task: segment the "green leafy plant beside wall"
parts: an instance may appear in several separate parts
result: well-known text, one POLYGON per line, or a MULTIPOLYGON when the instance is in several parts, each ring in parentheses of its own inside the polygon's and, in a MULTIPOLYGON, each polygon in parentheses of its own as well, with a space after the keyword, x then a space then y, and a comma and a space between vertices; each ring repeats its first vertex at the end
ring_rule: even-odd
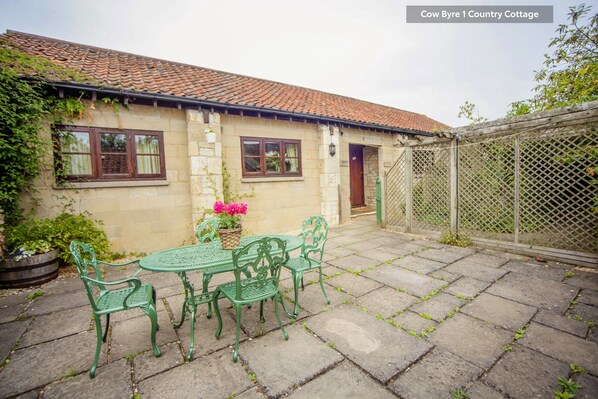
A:
POLYGON ((40 175, 42 167, 51 153, 51 142, 43 139, 40 132, 51 128, 52 124, 60 123, 67 118, 80 117, 86 108, 79 98, 70 97, 61 99, 50 93, 51 88, 47 85, 47 80, 84 80, 78 74, 58 66, 47 60, 20 52, 11 46, 9 42, 0 41, 0 207, 4 213, 5 223, 11 227, 17 224, 23 219, 23 212, 20 205, 20 196, 23 191, 32 189, 34 180, 40 175))

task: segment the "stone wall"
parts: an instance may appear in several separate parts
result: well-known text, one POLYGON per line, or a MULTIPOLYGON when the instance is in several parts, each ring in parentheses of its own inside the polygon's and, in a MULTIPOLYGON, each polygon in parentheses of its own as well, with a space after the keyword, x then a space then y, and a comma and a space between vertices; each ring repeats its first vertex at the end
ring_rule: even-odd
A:
POLYGON ((49 170, 36 184, 40 202, 37 208, 39 217, 54 216, 60 209, 60 205, 64 200, 71 201, 78 212, 88 211, 96 218, 103 221, 105 230, 113 246, 114 251, 136 251, 149 252, 190 242, 193 235, 189 171, 188 136, 185 111, 175 109, 138 105, 134 104, 116 114, 110 106, 97 105, 83 119, 71 121, 73 125, 162 131, 164 135, 167 181, 143 182, 113 182, 83 183, 71 189, 57 189, 54 185, 54 179, 49 170))

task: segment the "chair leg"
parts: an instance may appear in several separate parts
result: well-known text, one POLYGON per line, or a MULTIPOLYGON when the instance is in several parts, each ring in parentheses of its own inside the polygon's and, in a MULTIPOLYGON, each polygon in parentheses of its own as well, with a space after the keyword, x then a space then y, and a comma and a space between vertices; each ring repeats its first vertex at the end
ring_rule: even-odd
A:
POLYGON ((320 265, 319 270, 319 280, 320 286, 327 302, 327 304, 330 304, 330 301, 325 291, 323 284, 322 273, 322 269, 320 265))
POLYGON ((158 328, 157 313, 155 306, 151 305, 141 309, 146 313, 150 319, 151 323, 151 343, 153 351, 155 357, 161 357, 161 352, 159 348, 156 343, 156 333, 158 328))
POLYGON ((298 290, 299 280, 303 278, 303 274, 293 275, 294 284, 295 298, 294 296, 295 301, 294 305, 293 316, 295 319, 298 315, 298 309, 299 305, 298 304, 298 294, 299 296, 298 290))
POLYGON ((304 289, 304 283, 303 274, 301 277, 301 287, 303 291, 304 289))
POLYGON ((185 301, 182 306, 181 317, 180 321, 179 322, 175 322, 174 326, 173 324, 174 329, 176 329, 180 328, 183 324, 185 320, 186 314, 188 309, 188 305, 185 298, 185 301))
POLYGON ((95 373, 101 350, 102 342, 102 330, 100 317, 94 314, 94 319, 96 330, 97 338, 96 351, 93 363, 89 373, 90 378, 92 379, 95 377, 95 373))
POLYGON ((196 317, 196 305, 191 305, 191 313, 190 340, 190 344, 189 351, 187 357, 187 358, 190 362, 193 358, 194 346, 194 336, 196 317))
MULTIPOLYGON (((155 308, 157 305, 157 295, 155 287, 152 286, 152 298, 155 308)), ((159 331, 159 323, 157 326, 157 331, 159 331)))
POLYGON ((260 322, 263 323, 265 322, 264 313, 263 315, 264 304, 264 300, 263 300, 261 301, 260 302, 260 322))
POLYGON ((103 343, 105 343, 107 338, 108 330, 110 322, 110 313, 109 313, 107 314, 106 315, 106 325, 104 334, 102 340, 103 343))
MULTIPOLYGON (((278 300, 281 295, 282 295, 279 291, 275 300, 274 299, 275 307, 275 312, 277 319, 279 325, 283 333, 285 340, 288 340, 288 335, 285 330, 280 318, 280 315, 278 307, 278 300)), ((283 300, 282 299, 282 298, 279 299, 283 300)))
POLYGON ((242 307, 243 306, 235 304, 236 320, 236 338, 234 350, 233 355, 233 362, 237 363, 238 357, 238 351, 240 335, 241 315, 242 307))
POLYGON ((215 334, 215 338, 219 339, 222 329, 222 319, 219 308, 218 301, 220 292, 217 289, 214 294, 213 302, 214 308, 218 321, 218 325, 215 334))
MULTIPOLYGON (((203 289, 203 293, 209 292, 208 291, 208 287, 211 280, 213 276, 213 274, 204 274, 202 280, 203 289)), ((212 314, 212 307, 210 302, 208 302, 208 310, 206 314, 207 319, 211 318, 212 314)))

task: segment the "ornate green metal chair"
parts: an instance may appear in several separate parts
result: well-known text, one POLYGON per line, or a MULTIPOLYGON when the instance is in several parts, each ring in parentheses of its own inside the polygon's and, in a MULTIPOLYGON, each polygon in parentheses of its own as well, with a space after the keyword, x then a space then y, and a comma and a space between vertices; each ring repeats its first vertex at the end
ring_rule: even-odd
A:
POLYGON ((322 259, 329 228, 327 221, 321 216, 312 216, 303 222, 301 235, 303 239, 300 256, 292 258, 282 266, 291 272, 294 285, 294 309, 292 314, 288 312, 282 301, 285 312, 289 317, 296 318, 298 314, 298 308, 299 304, 298 299, 299 290, 298 292, 299 281, 301 281, 301 288, 304 289, 303 278, 303 273, 317 269, 319 272, 319 283, 328 305, 330 302, 323 286, 322 271, 322 259))
POLYGON ((264 301, 269 298, 274 298, 275 310, 278 323, 283 333, 285 340, 289 339, 281 321, 277 303, 282 300, 282 295, 279 289, 279 278, 282 265, 288 260, 289 256, 286 252, 286 242, 277 238, 266 237, 259 240, 254 241, 241 248, 233 250, 232 259, 234 267, 235 281, 219 285, 214 292, 213 302, 218 321, 218 325, 215 335, 219 339, 222 328, 222 320, 218 304, 218 300, 222 295, 231 301, 235 310, 236 318, 236 338, 232 361, 237 362, 240 331, 242 306, 260 301, 260 320, 264 323, 263 308, 264 301), (253 272, 253 277, 247 277, 247 271, 253 272))
POLYGON ((216 238, 218 227, 219 229, 220 219, 217 217, 212 217, 206 219, 199 224, 196 230, 196 234, 200 243, 204 243, 207 241, 212 241, 216 238))
POLYGON ((98 261, 91 245, 73 241, 70 245, 70 251, 87 293, 91 306, 97 334, 97 345, 93 364, 89 372, 90 378, 94 378, 102 344, 106 340, 110 319, 110 314, 121 311, 135 308, 139 308, 151 319, 151 342, 154 354, 157 358, 162 354, 156 344, 156 331, 159 329, 155 304, 156 300, 156 294, 152 285, 143 283, 135 276, 140 270, 139 268, 131 277, 116 281, 105 282, 99 266, 103 265, 113 267, 120 267, 138 263, 137 260, 122 264, 114 264, 98 261), (102 335, 101 316, 106 314, 106 329, 102 335), (109 290, 107 287, 112 287, 127 284, 127 288, 109 290), (95 274, 92 278, 89 274, 90 270, 95 274))

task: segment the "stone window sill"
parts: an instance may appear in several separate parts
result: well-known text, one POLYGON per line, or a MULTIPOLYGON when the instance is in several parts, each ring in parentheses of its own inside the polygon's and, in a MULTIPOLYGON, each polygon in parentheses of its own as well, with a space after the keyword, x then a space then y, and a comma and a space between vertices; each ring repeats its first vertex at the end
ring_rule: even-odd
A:
POLYGON ((300 181, 304 181, 304 177, 300 177, 296 176, 294 177, 268 177, 246 178, 242 178, 241 181, 243 183, 252 183, 273 182, 277 182, 300 181))
POLYGON ((53 188, 57 190, 86 189, 105 188, 139 187, 160 186, 168 186, 169 182, 166 180, 149 180, 147 181, 112 181, 90 182, 68 182, 60 185, 54 184, 53 188))

